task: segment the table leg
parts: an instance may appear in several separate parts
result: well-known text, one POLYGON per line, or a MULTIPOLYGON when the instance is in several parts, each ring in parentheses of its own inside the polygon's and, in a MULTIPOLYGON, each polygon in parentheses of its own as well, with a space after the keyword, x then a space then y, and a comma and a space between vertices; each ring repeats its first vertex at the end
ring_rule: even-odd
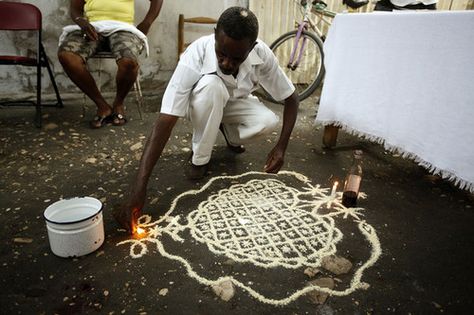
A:
POLYGON ((323 145, 324 147, 329 148, 333 147, 336 145, 339 128, 339 127, 332 125, 328 125, 324 127, 323 141, 322 139, 323 145))

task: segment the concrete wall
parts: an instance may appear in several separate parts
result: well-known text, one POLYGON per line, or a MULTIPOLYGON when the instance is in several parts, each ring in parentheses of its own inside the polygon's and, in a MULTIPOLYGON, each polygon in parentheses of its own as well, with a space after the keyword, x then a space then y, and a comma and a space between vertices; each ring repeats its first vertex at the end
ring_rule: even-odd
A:
MULTIPOLYGON (((145 91, 152 91, 166 83, 175 67, 177 62, 177 30, 178 16, 181 12, 186 16, 207 16, 217 18, 225 8, 235 5, 248 6, 248 0, 164 0, 161 12, 148 34, 150 50, 150 55, 147 59, 142 55, 141 62, 142 87, 145 91)), ((69 0, 42 0, 36 1, 26 0, 17 2, 31 3, 39 7, 43 15, 43 40, 46 51, 53 65, 55 75, 61 93, 67 93, 79 91, 64 73, 63 69, 57 60, 57 51, 58 39, 63 26, 72 24, 69 14, 69 0)), ((0 73, 0 99, 11 96, 35 93, 36 81, 33 69, 26 67, 10 67, 2 66, 0 73)), ((16 53, 21 52, 25 54, 35 54, 34 41, 30 32, 14 33, 1 31, 0 36, 0 54, 16 53)), ((105 60, 102 67, 107 70, 101 74, 102 87, 106 90, 114 87, 115 61, 105 60)), ((146 14, 149 4, 149 0, 136 0, 135 7, 136 23, 140 22, 146 14)), ((192 36, 196 36, 212 31, 212 26, 201 29, 194 29, 192 36)), ((50 80, 44 76, 43 85, 46 92, 52 92, 50 80)), ((93 61, 89 64, 92 70, 97 69, 97 61, 93 61)))

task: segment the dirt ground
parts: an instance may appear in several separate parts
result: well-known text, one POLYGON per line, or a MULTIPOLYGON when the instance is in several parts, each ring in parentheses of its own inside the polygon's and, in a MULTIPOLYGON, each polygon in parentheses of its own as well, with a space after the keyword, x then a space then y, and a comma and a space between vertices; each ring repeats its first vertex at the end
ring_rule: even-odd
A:
MULTIPOLYGON (((368 196, 358 204, 365 209, 363 218, 377 231, 382 253, 376 264, 364 271, 362 280, 370 286, 347 295, 329 297, 321 304, 303 296, 283 306, 275 306, 259 301, 240 288, 235 288, 235 295, 227 302, 218 297, 211 288, 188 276, 183 264, 163 257, 154 247, 140 259, 130 258, 130 246, 115 246, 130 237, 116 225, 111 213, 113 206, 122 202, 137 168, 142 149, 157 114, 159 99, 148 97, 144 119, 140 120, 131 98, 129 106, 129 123, 122 127, 107 126, 98 130, 90 130, 87 122, 93 115, 93 109, 89 108, 85 119, 81 117, 82 95, 67 98, 63 109, 49 108, 44 110, 43 129, 36 129, 32 123, 34 110, 30 108, 0 108, 0 221, 3 227, 0 231, 0 314, 303 314, 471 314, 474 304, 474 270, 471 266, 474 258, 474 201, 472 195, 428 174, 426 170, 412 162, 385 150, 380 145, 340 132, 337 146, 330 150, 322 147, 322 127, 313 125, 317 96, 302 102, 297 124, 287 151, 284 169, 304 174, 313 183, 329 188, 335 178, 344 179, 354 149, 362 149, 364 153, 364 170, 362 190, 368 196), (42 211, 49 205, 60 198, 92 196, 102 200, 106 240, 102 247, 94 253, 78 258, 59 258, 51 252, 42 211)), ((247 152, 236 156, 226 149, 224 139, 220 135, 212 159, 209 178, 194 183, 185 177, 183 167, 189 155, 192 129, 187 121, 180 120, 150 181, 144 212, 156 218, 170 208, 172 201, 180 194, 191 189, 200 189, 212 176, 237 175, 250 171, 261 171, 276 134, 271 139, 247 146, 247 152)), ((247 280, 269 296, 283 298, 312 279, 301 268, 289 271, 280 266, 265 273, 252 264, 236 262, 210 252, 201 244, 176 243, 166 240, 170 250, 192 257, 208 276, 217 276, 217 270, 248 276, 247 280)), ((359 252, 366 251, 367 243, 351 241, 348 234, 344 239, 347 244, 337 252, 353 263, 353 270, 357 269, 359 252)), ((180 204, 184 215, 195 207, 199 199, 187 198, 180 204)), ((350 280, 323 270, 322 275, 336 280, 336 287, 341 287, 350 280)), ((281 105, 268 105, 281 115, 281 105)))

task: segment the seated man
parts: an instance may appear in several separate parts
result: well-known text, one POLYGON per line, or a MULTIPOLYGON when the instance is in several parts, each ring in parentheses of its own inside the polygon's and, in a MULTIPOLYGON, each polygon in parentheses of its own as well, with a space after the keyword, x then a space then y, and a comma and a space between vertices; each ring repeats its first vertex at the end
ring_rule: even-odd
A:
POLYGON ((137 59, 143 47, 147 45, 146 37, 151 25, 161 10, 162 0, 150 0, 150 7, 144 19, 137 27, 133 26, 134 14, 134 0, 71 0, 70 9, 71 18, 77 25, 66 26, 61 36, 58 57, 65 71, 70 78, 97 106, 97 114, 91 122, 91 128, 99 128, 110 121, 115 125, 122 125, 126 123, 124 108, 124 99, 132 87, 137 77, 139 65, 137 59), (111 107, 106 101, 100 92, 94 79, 86 67, 87 59, 97 51, 98 50, 109 50, 114 54, 118 67, 116 78, 116 95, 111 107))
POLYGON ((263 169, 267 172, 277 173, 282 166, 287 145, 296 120, 299 101, 293 85, 279 66, 275 56, 266 44, 257 39, 258 31, 258 22, 256 16, 246 8, 232 7, 223 12, 218 20, 214 34, 203 37, 193 42, 183 54, 163 96, 161 110, 144 150, 136 179, 132 186, 129 198, 124 206, 113 214, 119 223, 133 233, 146 197, 146 188, 150 175, 162 152, 179 117, 186 117, 190 119, 193 128, 192 147, 193 154, 188 166, 188 178, 199 179, 206 175, 207 168, 218 133, 222 131, 230 149, 238 154, 244 151, 242 144, 258 139, 271 132, 277 125, 280 118, 250 93, 257 89, 259 82, 275 100, 284 100, 283 124, 279 140, 269 154, 263 169))

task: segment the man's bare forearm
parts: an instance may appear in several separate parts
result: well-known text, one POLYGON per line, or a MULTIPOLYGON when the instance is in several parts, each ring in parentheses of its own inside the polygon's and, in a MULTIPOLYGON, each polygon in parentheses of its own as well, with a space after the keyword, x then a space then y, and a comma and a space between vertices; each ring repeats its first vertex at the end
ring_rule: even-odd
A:
POLYGON ((76 23, 78 22, 78 19, 83 18, 84 13, 84 9, 85 1, 83 0, 71 0, 70 7, 70 16, 72 20, 76 23))
POLYGON ((286 99, 285 98, 285 102, 283 117, 283 124, 280 136, 278 141, 277 146, 279 146, 284 150, 286 150, 292 131, 296 122, 299 104, 298 96, 297 96, 296 92, 286 99))
POLYGON ((141 159, 139 168, 135 184, 132 189, 132 191, 142 191, 146 190, 149 178, 153 170, 153 169, 162 153, 165 146, 179 117, 165 114, 160 114, 148 139, 141 159))
POLYGON ((138 28, 145 34, 147 34, 152 24, 158 16, 161 10, 163 0, 150 0, 150 6, 146 15, 142 22, 137 25, 137 29, 138 28))

